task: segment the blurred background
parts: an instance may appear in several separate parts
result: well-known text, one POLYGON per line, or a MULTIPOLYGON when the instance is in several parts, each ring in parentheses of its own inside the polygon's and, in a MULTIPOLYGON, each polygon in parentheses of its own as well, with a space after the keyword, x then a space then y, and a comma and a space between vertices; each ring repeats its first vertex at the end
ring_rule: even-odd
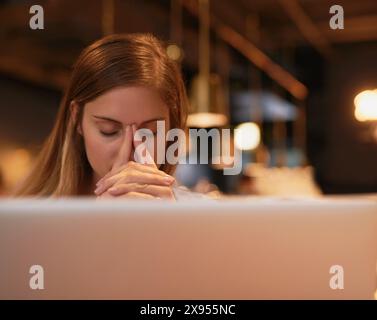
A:
POLYGON ((181 183, 197 191, 252 195, 315 196, 322 194, 375 193, 377 189, 377 2, 373 0, 240 0, 54 0, 39 1, 1 0, 0 8, 0 194, 7 194, 28 171, 45 138, 51 130, 63 91, 68 81, 72 65, 82 49, 102 36, 114 33, 149 32, 164 40, 169 57, 181 65, 191 104, 188 123, 191 128, 238 128, 233 147, 242 150, 243 167, 241 174, 234 176, 223 176, 223 166, 217 164, 179 165, 176 175, 181 183), (33 30, 29 27, 30 7, 37 4, 44 9, 44 30, 33 30), (329 22, 332 16, 329 9, 336 4, 344 9, 344 29, 331 29, 329 22))

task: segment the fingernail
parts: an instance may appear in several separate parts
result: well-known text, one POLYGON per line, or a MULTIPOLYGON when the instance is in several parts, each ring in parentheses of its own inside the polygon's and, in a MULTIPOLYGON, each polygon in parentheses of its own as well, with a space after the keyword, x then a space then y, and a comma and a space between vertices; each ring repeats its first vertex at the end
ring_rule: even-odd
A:
POLYGON ((169 176, 166 176, 163 178, 164 182, 169 184, 173 183, 175 179, 173 177, 169 176))
POLYGON ((112 193, 110 192, 116 192, 117 190, 117 188, 116 187, 112 187, 108 189, 108 192, 112 193))
POLYGON ((98 186, 94 191, 95 194, 98 194, 103 192, 103 187, 102 186, 98 186))
POLYGON ((96 184, 96 186, 98 186, 102 184, 102 179, 100 179, 96 184))

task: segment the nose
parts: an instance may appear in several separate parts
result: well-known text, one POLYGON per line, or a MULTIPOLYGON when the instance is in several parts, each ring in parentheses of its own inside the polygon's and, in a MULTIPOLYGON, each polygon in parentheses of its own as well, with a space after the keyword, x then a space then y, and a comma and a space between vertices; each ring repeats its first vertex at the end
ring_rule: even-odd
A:
POLYGON ((133 142, 133 135, 132 130, 133 129, 128 126, 127 125, 124 136, 119 147, 118 153, 113 164, 113 169, 117 168, 126 163, 132 158, 134 153, 132 150, 134 149, 133 142))

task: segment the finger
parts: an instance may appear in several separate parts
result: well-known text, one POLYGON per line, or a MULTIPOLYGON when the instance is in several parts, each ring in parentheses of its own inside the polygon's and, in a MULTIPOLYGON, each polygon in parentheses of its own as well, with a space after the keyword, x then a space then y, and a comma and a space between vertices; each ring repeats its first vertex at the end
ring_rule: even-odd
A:
POLYGON ((131 192, 139 192, 149 194, 156 197, 168 199, 174 199, 173 193, 170 187, 164 186, 135 183, 127 183, 123 184, 118 184, 108 189, 107 192, 113 196, 117 196, 131 192))
POLYGON ((112 198, 116 197, 108 192, 105 192, 100 195, 96 197, 96 200, 105 199, 112 198))
POLYGON ((129 161, 132 148, 132 130, 131 126, 127 125, 126 128, 125 139, 122 144, 117 156, 110 171, 107 173, 100 179, 96 182, 96 186, 100 185, 106 178, 110 177, 115 174, 116 174, 125 168, 125 167, 129 161), (126 159, 128 160, 123 160, 126 159))
POLYGON ((137 192, 129 192, 131 193, 124 194, 119 197, 121 197, 133 199, 153 200, 157 200, 160 198, 157 198, 151 195, 137 192))
POLYGON ((118 182, 128 183, 132 182, 152 184, 163 185, 170 185, 175 182, 175 178, 163 172, 144 165, 137 164, 133 164, 133 170, 128 172, 124 171, 112 175, 107 178, 103 179, 97 183, 96 188, 94 192, 97 196, 118 182))
POLYGON ((127 164, 131 163, 133 161, 129 161, 128 163, 119 167, 115 168, 114 168, 105 174, 102 178, 97 181, 96 185, 97 187, 101 185, 105 180, 111 177, 116 175, 122 171, 127 168, 127 164))
MULTIPOLYGON (((114 177, 115 183, 113 184, 122 183, 138 183, 152 185, 157 185, 168 186, 172 185, 175 181, 176 180, 172 177, 167 175, 162 175, 154 173, 151 173, 135 171, 134 172, 130 172, 124 175, 124 176, 120 178, 114 177)), ((113 180, 113 178, 109 178, 109 180, 113 180)))
POLYGON ((147 148, 147 145, 141 141, 141 138, 137 132, 135 123, 132 125, 133 137, 133 143, 135 151, 135 160, 140 163, 151 166, 157 168, 157 166, 155 163, 153 158, 149 152, 147 148), (142 153, 144 152, 139 149, 145 150, 145 158, 142 153), (140 147, 140 146, 144 144, 144 148, 140 147))
POLYGON ((157 185, 161 185, 168 186, 172 185, 175 181, 173 177, 166 175, 162 175, 154 173, 150 173, 135 171, 124 174, 119 174, 111 177, 107 179, 96 188, 94 192, 97 196, 104 192, 111 187, 118 183, 136 183, 157 185))
POLYGON ((104 182, 107 179, 111 177, 116 175, 122 171, 126 170, 131 164, 134 168, 134 169, 143 172, 154 173, 158 174, 162 176, 168 176, 174 179, 174 177, 169 175, 163 171, 136 162, 130 161, 128 163, 117 168, 112 171, 110 171, 101 178, 96 184, 98 186, 104 182))
POLYGON ((112 169, 111 171, 115 170, 125 164, 129 161, 133 144, 132 143, 132 138, 133 134, 132 133, 132 129, 130 125, 127 125, 126 127, 124 139, 117 156, 113 164, 112 169))

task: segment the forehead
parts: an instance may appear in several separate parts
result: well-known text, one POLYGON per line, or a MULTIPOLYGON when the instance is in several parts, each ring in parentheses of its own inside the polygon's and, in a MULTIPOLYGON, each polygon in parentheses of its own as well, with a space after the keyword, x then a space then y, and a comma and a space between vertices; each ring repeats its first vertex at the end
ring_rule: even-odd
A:
POLYGON ((84 111, 90 115, 102 116, 110 118, 125 124, 129 124, 133 123, 140 124, 151 119, 161 117, 168 117, 169 111, 167 106, 163 101, 157 91, 153 89, 145 87, 119 87, 108 91, 94 100, 86 104, 84 111))

